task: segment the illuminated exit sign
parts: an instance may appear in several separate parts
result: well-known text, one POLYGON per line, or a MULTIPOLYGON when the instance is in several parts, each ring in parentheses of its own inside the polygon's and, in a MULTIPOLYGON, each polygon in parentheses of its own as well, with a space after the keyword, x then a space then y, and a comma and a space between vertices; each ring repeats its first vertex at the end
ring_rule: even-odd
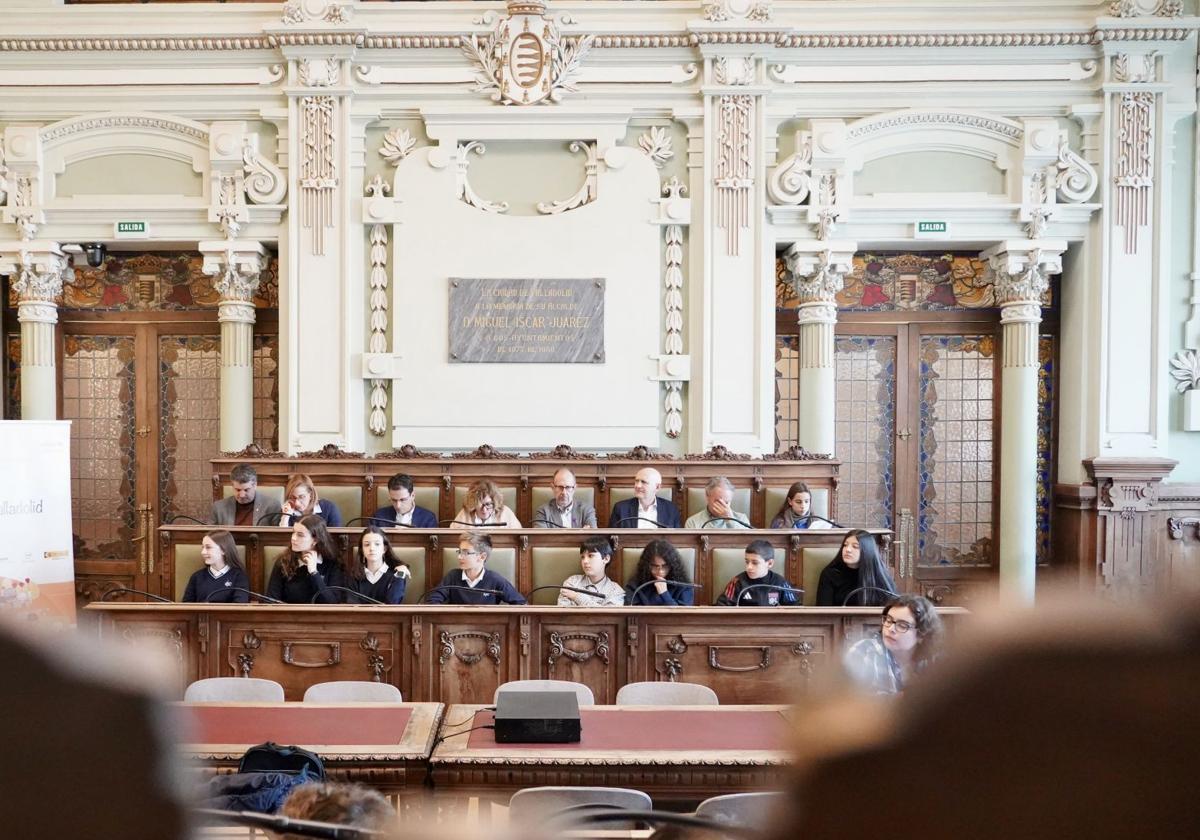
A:
POLYGON ((915 227, 915 238, 919 239, 924 238, 944 238, 949 236, 949 224, 945 221, 938 221, 926 220, 924 221, 917 221, 915 227))
POLYGON ((149 230, 147 221, 117 221, 114 226, 114 234, 116 238, 145 238, 149 236, 149 230))

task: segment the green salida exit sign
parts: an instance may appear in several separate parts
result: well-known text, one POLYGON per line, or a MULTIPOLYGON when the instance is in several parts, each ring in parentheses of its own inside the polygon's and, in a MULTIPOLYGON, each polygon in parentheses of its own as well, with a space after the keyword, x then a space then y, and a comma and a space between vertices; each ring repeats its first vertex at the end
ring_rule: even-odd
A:
POLYGON ((114 233, 117 238, 127 237, 130 238, 143 238, 149 235, 149 227, 147 222, 142 220, 133 220, 129 221, 117 221, 114 226, 114 233))
POLYGON ((918 220, 915 226, 915 238, 941 238, 949 235, 949 223, 945 221, 935 220, 918 220))

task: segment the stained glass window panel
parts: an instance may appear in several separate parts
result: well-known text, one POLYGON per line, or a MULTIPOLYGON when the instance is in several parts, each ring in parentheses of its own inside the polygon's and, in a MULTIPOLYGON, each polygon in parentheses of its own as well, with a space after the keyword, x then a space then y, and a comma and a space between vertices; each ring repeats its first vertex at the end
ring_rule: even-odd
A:
POLYGON ((896 338, 889 336, 839 336, 835 342, 836 394, 835 441, 837 456, 842 462, 841 479, 838 489, 838 507, 840 520, 856 527, 891 528, 895 478, 896 338))
POLYGON ((798 411, 799 407, 798 386, 799 361, 796 336, 777 336, 776 343, 775 377, 776 391, 776 451, 783 451, 798 443, 798 411))
POLYGON ((71 422, 71 473, 73 529, 76 537, 75 556, 82 559, 123 558, 133 555, 132 538, 137 532, 136 511, 135 402, 134 339, 129 336, 67 336, 64 345, 62 380, 62 418, 71 422))
POLYGON ((212 501, 210 460, 218 455, 220 418, 219 393, 220 339, 215 336, 161 336, 159 340, 160 391, 159 398, 160 439, 159 480, 161 515, 164 522, 181 515, 204 520, 210 511, 212 501))
POLYGON ((253 435, 254 442, 265 451, 277 450, 278 425, 278 335, 254 335, 253 375, 253 400, 254 404, 253 435))
POLYGON ((18 334, 6 335, 5 348, 5 361, 6 369, 4 403, 4 417, 8 419, 20 419, 20 377, 21 355, 21 340, 18 334))
POLYGON ((1051 510, 1053 497, 1055 436, 1055 410, 1057 401, 1055 368, 1056 354, 1056 341, 1054 335, 1041 335, 1039 341, 1037 448, 1037 533, 1036 556, 1038 565, 1051 563, 1051 510))
POLYGON ((991 335, 974 336, 926 336, 922 338, 919 379, 920 394, 919 503, 918 562, 923 565, 958 565, 989 566, 993 564, 993 473, 994 432, 993 409, 995 341, 991 335))

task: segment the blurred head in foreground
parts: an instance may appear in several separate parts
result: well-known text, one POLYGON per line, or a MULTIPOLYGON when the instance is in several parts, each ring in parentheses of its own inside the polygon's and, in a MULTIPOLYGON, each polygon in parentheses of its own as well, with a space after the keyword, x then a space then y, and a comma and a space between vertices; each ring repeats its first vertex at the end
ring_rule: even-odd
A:
POLYGON ((776 836, 880 838, 900 827, 927 840, 1085 837, 1094 840, 1130 836, 1196 836, 1200 821, 1193 806, 1195 757, 1200 749, 1200 706, 1193 695, 1200 682, 1200 604, 1183 609, 1120 608, 1093 600, 1052 600, 1039 596, 1038 611, 977 615, 955 626, 955 649, 894 703, 857 695, 807 717, 799 738, 802 753, 796 819, 776 836), (870 808, 847 808, 846 791, 869 791, 870 808))
MULTIPOLYGON (((395 826, 397 817, 394 809, 380 793, 363 785, 331 783, 310 783, 301 785, 293 790, 280 808, 278 814, 291 819, 316 821, 381 832, 395 826)), ((292 840, 300 835, 286 834, 279 836, 281 840, 292 840)))

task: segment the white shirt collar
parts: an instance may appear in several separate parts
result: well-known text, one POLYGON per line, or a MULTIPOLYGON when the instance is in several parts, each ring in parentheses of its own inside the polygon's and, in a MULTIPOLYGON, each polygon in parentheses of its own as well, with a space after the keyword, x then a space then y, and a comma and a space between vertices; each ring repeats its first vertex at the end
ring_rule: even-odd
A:
POLYGON ((480 573, 478 578, 473 581, 469 579, 465 570, 462 571, 462 578, 465 585, 473 589, 481 583, 486 573, 486 569, 480 573))
POLYGON ((414 509, 405 514, 396 513, 395 522, 400 525, 411 525, 414 509))
POLYGON ((365 569, 365 578, 372 584, 376 584, 387 572, 389 568, 385 565, 381 565, 378 570, 374 573, 369 569, 365 569))
POLYGON ((208 571, 213 579, 218 579, 224 576, 230 570, 230 566, 226 564, 219 572, 213 571, 212 567, 208 567, 208 571))

